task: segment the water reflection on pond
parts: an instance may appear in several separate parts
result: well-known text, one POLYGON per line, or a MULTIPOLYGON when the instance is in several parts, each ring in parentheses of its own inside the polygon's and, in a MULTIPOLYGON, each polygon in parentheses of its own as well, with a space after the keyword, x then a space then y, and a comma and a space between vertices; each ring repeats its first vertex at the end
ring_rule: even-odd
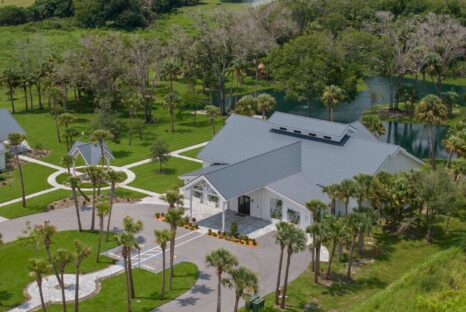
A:
MULTIPOLYGON (((362 113, 371 106, 370 95, 370 90, 374 91, 378 94, 376 104, 388 103, 389 97, 389 80, 384 77, 372 77, 365 80, 368 88, 359 92, 354 100, 348 103, 343 103, 336 107, 334 111, 334 120, 339 122, 348 123, 359 119, 362 113)), ((380 137, 381 141, 400 145, 419 158, 428 158, 428 148, 424 126, 420 124, 412 124, 397 122, 385 122, 386 135, 380 137)), ((277 100, 277 104, 274 110, 301 115, 307 115, 307 106, 305 102, 295 100, 287 98, 285 92, 274 90, 266 90, 259 93, 268 93, 274 96, 277 100)), ((404 79, 403 83, 408 83, 416 87, 419 97, 423 96, 430 93, 436 93, 435 85, 431 82, 423 82, 422 80, 404 79)), ((441 141, 446 135, 448 130, 448 126, 438 126, 434 128, 436 139, 436 152, 439 159, 445 159, 449 156, 443 149, 441 145, 441 141)), ((327 119, 327 112, 324 106, 318 101, 311 102, 311 116, 315 118, 327 119)), ((466 93, 466 87, 460 87, 446 84, 442 87, 444 91, 455 91, 460 94, 466 93)), ((461 104, 465 106, 464 99, 461 104)))

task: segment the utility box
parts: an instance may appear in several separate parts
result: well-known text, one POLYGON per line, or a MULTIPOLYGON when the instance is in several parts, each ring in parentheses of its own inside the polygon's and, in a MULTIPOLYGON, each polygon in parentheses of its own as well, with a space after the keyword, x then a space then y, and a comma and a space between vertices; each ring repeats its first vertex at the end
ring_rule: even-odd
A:
POLYGON ((259 297, 253 301, 252 302, 252 312, 259 312, 263 310, 264 309, 265 301, 264 299, 259 297))

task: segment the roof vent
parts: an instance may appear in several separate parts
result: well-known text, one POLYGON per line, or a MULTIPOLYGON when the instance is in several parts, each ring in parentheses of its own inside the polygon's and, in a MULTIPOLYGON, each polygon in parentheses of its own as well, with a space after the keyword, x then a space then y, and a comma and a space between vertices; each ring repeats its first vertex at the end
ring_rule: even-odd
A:
POLYGON ((316 137, 316 134, 314 133, 309 133, 309 136, 316 137))
POLYGON ((297 130, 294 130, 294 133, 297 134, 301 134, 301 131, 297 130))
POLYGON ((322 137, 329 140, 333 139, 329 136, 324 136, 322 137))
POLYGON ((287 128, 283 127, 279 127, 280 130, 287 131, 287 128))

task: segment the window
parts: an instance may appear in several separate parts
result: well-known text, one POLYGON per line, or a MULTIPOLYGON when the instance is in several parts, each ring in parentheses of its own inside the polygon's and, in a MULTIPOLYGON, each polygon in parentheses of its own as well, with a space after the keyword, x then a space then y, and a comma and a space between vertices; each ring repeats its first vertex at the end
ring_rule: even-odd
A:
POLYGON ((218 207, 219 205, 218 206, 219 202, 219 198, 216 196, 212 195, 208 195, 208 201, 214 203, 215 203, 215 207, 218 207))
POLYGON ((287 131, 287 128, 283 127, 279 127, 280 130, 287 131))
POLYGON ((281 220, 282 218, 282 206, 283 204, 281 200, 279 199, 272 198, 271 200, 270 198, 270 214, 271 218, 281 220))
POLYGON ((287 220, 291 223, 295 224, 299 224, 300 222, 300 213, 292 209, 288 208, 287 213, 287 220))
POLYGON ((331 140, 331 137, 329 136, 324 136, 325 139, 331 140))
POLYGON ((316 134, 314 133, 309 133, 309 136, 316 137, 316 134))
POLYGON ((301 131, 297 130, 294 130, 294 133, 299 134, 301 134, 301 131))

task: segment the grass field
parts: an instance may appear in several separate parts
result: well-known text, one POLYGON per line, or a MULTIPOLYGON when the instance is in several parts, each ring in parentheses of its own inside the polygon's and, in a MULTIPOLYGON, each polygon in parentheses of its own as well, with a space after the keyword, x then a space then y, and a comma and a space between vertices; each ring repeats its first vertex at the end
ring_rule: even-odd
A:
POLYGON ((4 6, 13 5, 21 7, 26 7, 32 5, 34 2, 34 0, 1 0, 0 3, 0 7, 4 6))
POLYGON ((466 306, 466 257, 463 251, 459 248, 453 248, 439 252, 431 257, 424 263, 404 275, 397 281, 376 295, 350 310, 356 312, 369 312, 373 311, 386 312, 391 312, 395 306, 398 311, 462 311, 466 306))
POLYGON ((166 164, 163 164, 163 173, 159 173, 159 164, 153 162, 132 168, 131 169, 136 175, 136 180, 129 185, 136 187, 159 193, 163 193, 176 186, 182 185, 182 181, 177 177, 185 173, 199 169, 202 167, 200 163, 184 160, 179 158, 171 157, 166 164))
MULTIPOLYGON (((45 257, 45 252, 43 248, 36 252, 33 246, 28 244, 24 241, 16 241, 0 246, 0 311, 6 311, 23 302, 25 298, 23 294, 23 290, 28 283, 32 281, 28 274, 28 260, 36 256, 45 257)), ((97 243, 98 237, 97 233, 72 231, 59 232, 53 240, 52 249, 65 248, 71 251, 73 248, 73 240, 78 239, 84 244, 91 246, 94 253, 97 248, 97 243)), ((102 257, 101 263, 96 263, 94 254, 83 261, 81 268, 82 272, 91 272, 108 266, 112 260, 102 257)), ((105 243, 104 241, 102 250, 106 250, 114 247, 114 242, 105 243)), ((70 265, 67 270, 68 273, 74 273, 74 266, 70 265)))
MULTIPOLYGON (((396 282, 408 272, 415 269, 432 255, 445 249, 456 246, 466 241, 466 222, 455 219, 448 233, 443 233, 441 228, 437 228, 438 235, 433 244, 429 244, 423 239, 403 239, 394 235, 380 234, 376 235, 381 254, 375 258, 374 263, 356 267, 353 276, 354 282, 346 282, 344 278, 346 267, 345 263, 336 263, 337 276, 339 279, 330 286, 316 285, 313 280, 313 274, 309 269, 289 285, 286 311, 298 312, 303 311, 303 307, 308 304, 314 307, 308 311, 346 311, 387 288, 391 284, 396 282)), ((273 302, 273 294, 268 294, 265 302, 273 302)), ((412 311, 401 309, 398 311, 412 311)), ((466 269, 463 261, 463 270, 466 269)), ((376 308, 370 311, 378 311, 376 308)))
MULTIPOLYGON (((137 268, 133 270, 136 297, 132 302, 132 312, 144 312, 149 311, 180 296, 182 294, 190 289, 195 283, 198 277, 198 268, 192 263, 183 262, 175 265, 175 275, 173 281, 173 291, 166 291, 166 296, 164 300, 160 300, 161 273, 154 274, 148 271, 137 268)), ((123 273, 114 277, 107 279, 102 282, 102 288, 99 294, 94 297, 82 301, 79 305, 79 310, 84 312, 107 311, 126 311, 127 307, 125 291, 125 278, 123 273)), ((47 311, 63 311, 61 305, 54 305, 49 307, 47 311)), ((74 311, 74 304, 67 305, 69 311, 74 311)), ((168 275, 168 269, 166 274, 168 275)))
MULTIPOLYGON (((47 177, 56 170, 33 163, 26 163, 22 165, 26 195, 34 193, 47 189, 52 187, 47 183, 47 177)), ((11 175, 11 179, 4 181, 7 184, 3 186, 1 181, 0 183, 0 203, 15 199, 21 196, 21 188, 19 175, 19 171, 16 167, 13 171, 2 174, 2 175, 7 177, 11 175)))

